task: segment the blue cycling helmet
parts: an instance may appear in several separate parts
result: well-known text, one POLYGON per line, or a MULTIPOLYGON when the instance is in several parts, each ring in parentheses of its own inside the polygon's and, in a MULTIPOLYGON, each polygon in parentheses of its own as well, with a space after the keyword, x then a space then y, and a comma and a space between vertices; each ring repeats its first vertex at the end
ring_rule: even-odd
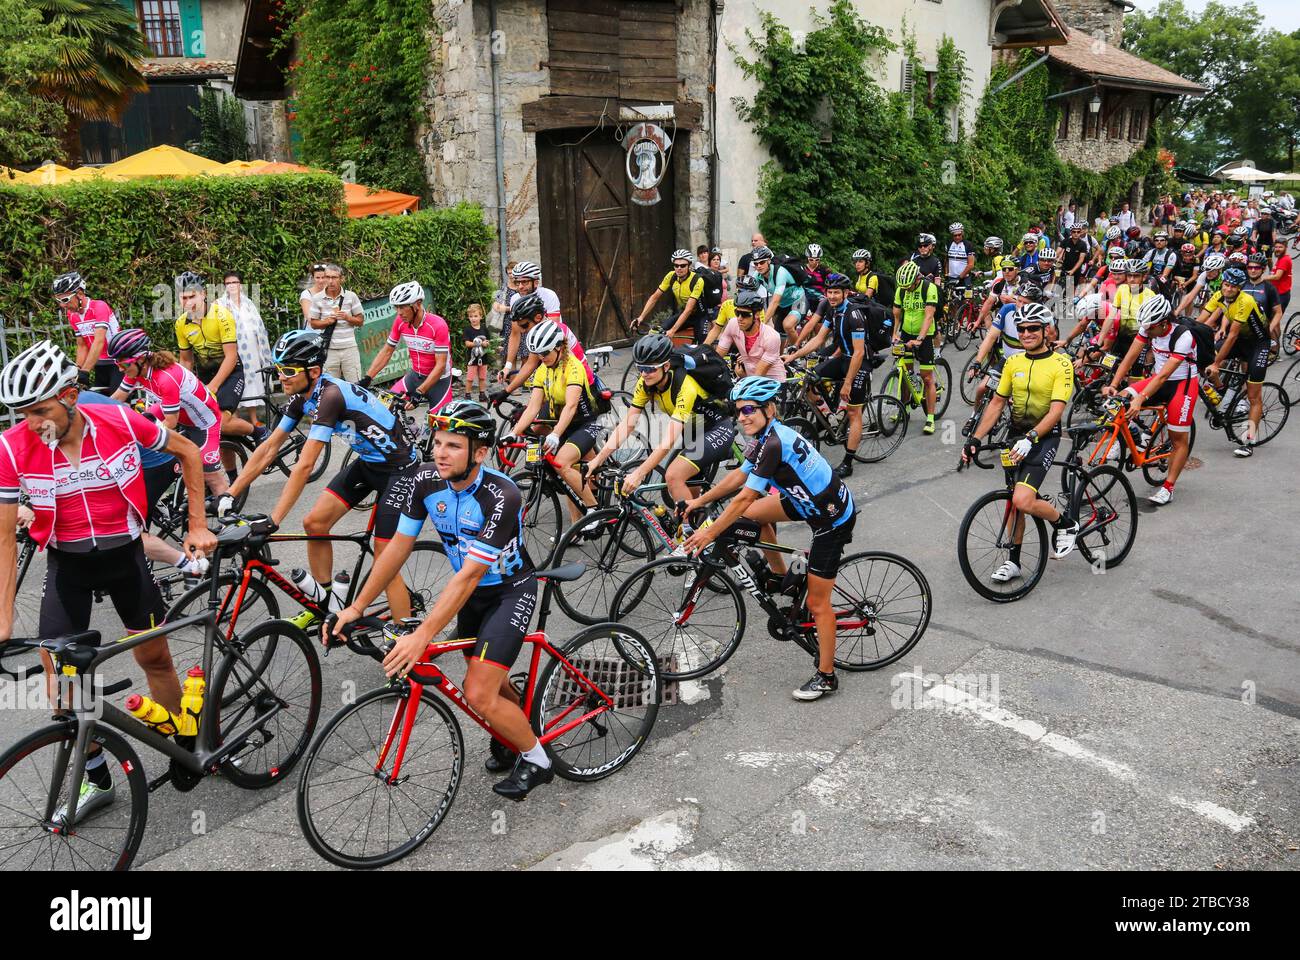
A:
POLYGON ((837 273, 833 273, 826 278, 825 287, 828 290, 832 289, 853 290, 853 281, 843 274, 837 273))
POLYGON ((743 378, 734 385, 729 395, 732 402, 752 401, 763 404, 773 401, 781 390, 781 384, 774 379, 762 376, 748 376, 743 378))
POLYGON ((1244 270, 1234 266, 1225 270, 1222 275, 1222 282, 1239 287, 1244 285, 1247 281, 1247 277, 1244 270))

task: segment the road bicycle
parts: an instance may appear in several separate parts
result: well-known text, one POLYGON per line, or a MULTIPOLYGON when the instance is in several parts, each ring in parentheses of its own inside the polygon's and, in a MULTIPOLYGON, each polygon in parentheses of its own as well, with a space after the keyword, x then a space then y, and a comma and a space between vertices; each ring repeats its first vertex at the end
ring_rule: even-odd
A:
MULTIPOLYGON (((232 641, 222 637, 217 625, 218 587, 215 579, 209 582, 206 608, 192 615, 102 646, 100 632, 91 630, 59 638, 16 638, 0 648, 0 672, 18 684, 44 673, 43 664, 12 664, 24 651, 38 651, 50 657, 61 685, 59 704, 63 712, 50 724, 27 735, 0 756, 0 868, 8 870, 126 870, 132 865, 146 830, 149 794, 169 781, 179 792, 191 791, 204 777, 218 773, 240 788, 259 789, 273 785, 290 773, 307 748, 321 707, 321 673, 316 653, 301 630, 283 620, 264 621, 232 641), (106 700, 132 686, 130 678, 104 685, 99 674, 104 664, 144 643, 186 627, 202 627, 204 636, 201 666, 208 681, 194 735, 167 736, 106 700), (116 782, 114 801, 82 818, 78 809, 80 785, 91 748, 104 752, 116 782), (167 771, 150 781, 131 739, 164 755, 168 762, 167 771)), ((238 525, 221 531, 214 561, 255 534, 251 525, 238 525)))
POLYGON ((989 285, 982 285, 978 291, 973 284, 963 287, 950 280, 945 280, 946 302, 942 331, 945 341, 952 344, 958 352, 965 351, 983 332, 979 320, 979 305, 987 295, 989 285))
MULTIPOLYGON (((1092 446, 1085 463, 1091 468, 1113 460, 1126 470, 1141 469, 1144 478, 1150 486, 1161 486, 1167 477, 1173 452, 1172 438, 1167 422, 1167 412, 1164 405, 1143 407, 1136 419, 1129 415, 1128 397, 1105 399, 1100 433, 1088 436, 1092 446)), ((1189 430, 1189 452, 1194 446, 1197 426, 1193 420, 1189 430)))
MULTIPOLYGON (((430 642, 421 661, 403 678, 394 678, 342 709, 327 721, 305 757, 297 790, 297 810, 300 827, 311 848, 332 864, 352 868, 374 868, 400 860, 425 843, 449 813, 464 773, 465 745, 461 727, 449 705, 454 705, 498 743, 515 750, 472 709, 459 686, 435 662, 440 656, 473 648, 475 637, 430 642)), ((536 577, 545 583, 537 630, 525 636, 529 667, 517 689, 522 709, 561 778, 582 783, 610 777, 633 759, 649 737, 663 697, 662 676, 649 645, 634 629, 612 622, 587 627, 560 646, 552 644, 545 631, 552 584, 582 576, 580 564, 537 572, 536 577)), ((381 662, 399 629, 381 635, 383 624, 372 617, 351 623, 346 631, 348 647, 381 662)))
MULTIPOLYGON (((903 343, 896 343, 891 351, 896 360, 895 369, 890 372, 881 391, 884 396, 898 399, 904 407, 903 417, 905 420, 912 410, 924 409, 925 391, 924 384, 919 372, 914 372, 915 354, 903 343)), ((938 356, 934 361, 933 371, 935 394, 934 418, 941 419, 946 411, 951 398, 951 387, 952 373, 948 360, 938 356)))
MULTIPOLYGON (((1001 464, 1008 474, 1004 486, 981 495, 967 511, 960 524, 957 543, 959 564, 968 583, 979 595, 996 602, 1011 602, 1029 595, 1044 574, 1049 548, 1049 531, 1043 518, 1023 514, 1012 504, 1019 471, 1010 459, 1010 449, 1001 449, 1001 464), (1021 545, 1020 560, 1021 576, 1001 584, 990 577, 1010 556, 1010 550, 1018 541, 1021 545)), ((1068 429, 1072 446, 1065 456, 1050 465, 1064 470, 1060 495, 1037 494, 1079 521, 1076 549, 1096 570, 1117 566, 1127 558, 1137 535, 1137 499, 1123 471, 1110 464, 1088 469, 1083 466, 1080 451, 1087 446, 1088 438, 1100 430, 1098 424, 1068 429)), ((973 461, 983 469, 994 469, 978 457, 973 461)))
MULTIPOLYGON (((1235 356, 1224 361, 1220 369, 1221 389, 1216 391, 1217 399, 1203 388, 1206 381, 1202 380, 1202 395, 1205 401, 1205 416, 1211 429, 1222 429, 1232 442, 1243 445, 1250 422, 1250 404, 1246 385, 1248 373, 1245 363, 1235 356)), ((1253 446, 1262 446, 1281 432, 1287 422, 1291 402, 1289 394, 1280 384, 1266 381, 1260 385, 1262 412, 1253 446)))
MULTIPOLYGON (((846 447, 850 423, 847 409, 841 402, 838 381, 816 377, 815 369, 802 362, 786 360, 787 373, 778 402, 779 417, 784 424, 802 435, 820 450, 823 443, 846 447)), ((868 395, 862 407, 862 432, 859 444, 851 453, 857 462, 872 463, 883 461, 900 446, 907 432, 908 424, 903 405, 896 397, 882 393, 868 395)), ((873 358, 869 357, 863 362, 871 362, 873 358)))
MULTIPOLYGON (((621 585, 610 604, 609 620, 637 629, 652 646, 666 681, 695 679, 716 671, 736 652, 745 633, 747 616, 742 587, 767 615, 767 630, 775 640, 794 643, 815 658, 819 655, 816 627, 806 605, 806 578, 787 574, 790 606, 777 605, 782 596, 762 582, 770 571, 760 549, 799 557, 806 568, 806 551, 760 540, 759 524, 741 517, 697 557, 662 557, 640 567, 621 585)), ((843 558, 831 593, 836 623, 835 666, 853 671, 878 669, 900 659, 920 641, 933 610, 931 589, 921 570, 900 555, 869 550, 843 558)))

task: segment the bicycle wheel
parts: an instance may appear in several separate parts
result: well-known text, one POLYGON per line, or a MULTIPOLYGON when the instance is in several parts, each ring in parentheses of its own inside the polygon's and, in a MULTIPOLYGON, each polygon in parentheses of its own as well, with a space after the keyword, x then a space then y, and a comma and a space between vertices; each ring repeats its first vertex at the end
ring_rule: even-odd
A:
POLYGON ((211 716, 205 710, 204 723, 216 723, 223 746, 233 737, 240 738, 240 747, 219 767, 226 778, 243 789, 260 789, 276 782, 292 770, 308 746, 319 715, 322 692, 319 658, 303 632, 288 621, 276 620, 257 624, 214 668, 209 700, 211 716), (257 729, 248 730, 248 725, 273 710, 278 711, 257 729))
MULTIPOLYGON (((1262 412, 1256 437, 1252 446, 1262 446, 1275 437, 1284 427, 1289 414, 1290 400, 1289 395, 1278 384, 1266 382, 1261 385, 1262 412)), ((1249 415, 1248 410, 1238 414, 1235 409, 1225 419, 1224 424, 1225 432, 1234 443, 1244 443, 1249 423, 1249 415)), ((1234 407, 1239 406, 1238 401, 1234 401, 1234 407)))
MULTIPOLYGON (((648 417, 642 416, 635 428, 620 447, 611 454, 610 461, 615 465, 629 468, 644 461, 651 451, 651 446, 647 433, 648 417)), ((631 404, 631 394, 625 391, 612 391, 610 411, 597 418, 603 432, 601 443, 622 423, 631 404)))
POLYGON ((792 417, 790 418, 782 418, 782 423, 798 433, 816 449, 820 452, 821 446, 821 429, 809 419, 801 417, 792 417))
POLYGON ((78 730, 74 723, 58 723, 36 730, 9 748, 0 758, 0 870, 18 872, 38 870, 129 870, 140 844, 147 818, 148 786, 140 759, 124 736, 98 722, 90 739, 107 754, 107 764, 114 777, 114 801, 75 824, 70 832, 55 832, 46 810, 59 811, 79 789, 81 785, 68 783, 78 730), (51 790, 58 790, 51 804, 51 790))
POLYGON ((972 330, 974 323, 973 311, 968 303, 962 309, 958 316, 950 341, 955 349, 959 352, 964 352, 970 345, 972 341, 972 330))
POLYGON ((403 715, 414 688, 405 680, 367 693, 331 717, 307 754, 297 787, 296 806, 301 831, 314 851, 332 864, 353 869, 374 868, 400 860, 424 843, 444 819, 451 806, 464 771, 465 748, 461 729, 450 709, 432 690, 424 689, 414 707, 414 723, 404 750, 388 742, 395 718, 403 715))
POLYGON ((17 560, 16 585, 13 608, 13 636, 34 636, 38 633, 40 608, 43 601, 45 573, 45 562, 31 537, 23 534, 17 560))
POLYGON ((853 459, 863 463, 873 463, 883 461, 901 445, 907 433, 909 420, 905 415, 901 403, 893 397, 881 394, 872 396, 862 408, 863 421, 861 437, 857 447, 852 453, 853 459))
POLYGON ((1011 602, 1026 596, 1037 584, 1045 569, 1048 552, 1048 535, 1045 522, 1041 518, 1024 515, 1011 507, 1012 490, 1003 488, 988 492, 974 503, 963 518, 958 534, 958 561, 966 580, 978 594, 994 602, 1011 602), (1023 536, 1019 561, 1020 575, 1006 582, 993 581, 991 577, 1009 558, 1016 526, 1023 523, 1023 536))
POLYGON ((746 617, 744 601, 737 585, 724 570, 695 559, 664 557, 639 568, 620 586, 611 604, 609 620, 636 629, 653 649, 665 680, 695 679, 717 670, 734 653, 743 636, 746 617))
POLYGON ((974 379, 968 379, 971 371, 980 369, 981 365, 977 360, 977 354, 973 354, 963 366, 958 383, 959 391, 962 398, 968 405, 974 406, 976 390, 982 378, 978 373, 974 379))
POLYGON ((880 392, 881 396, 894 399, 899 402, 902 413, 902 419, 907 420, 910 415, 910 392, 902 385, 900 371, 895 367, 887 377, 880 392))
MULTIPOLYGON (((1162 420, 1159 427, 1153 434, 1147 450, 1152 454, 1162 455, 1160 459, 1153 462, 1149 461, 1142 466, 1142 471, 1145 481, 1152 486, 1162 485, 1167 477, 1173 450, 1171 435, 1166 423, 1162 420)), ((1193 419, 1188 432, 1188 452, 1195 448, 1196 424, 1193 419)))
POLYGON ((1071 501, 1071 514, 1081 523, 1081 534, 1077 541, 1078 550, 1088 562, 1103 569, 1119 565, 1127 556, 1135 540, 1138 521, 1137 500, 1130 483, 1122 471, 1111 465, 1102 465, 1088 472, 1086 481, 1077 485, 1071 501))
POLYGON ((1280 344, 1281 348, 1286 355, 1294 355, 1300 347, 1300 310, 1290 316, 1286 322, 1280 344))
POLYGON ((932 373, 934 379, 935 395, 934 415, 937 420, 943 417, 951 401, 952 393, 952 375, 951 366, 945 358, 937 358, 932 373))
POLYGON ((1289 407, 1294 404, 1296 398, 1300 397, 1300 357, 1289 365, 1276 381, 1286 394, 1289 407))
MULTIPOLYGON (((835 666, 852 671, 875 670, 899 660, 917 644, 926 630, 932 611, 932 594, 927 580, 916 565, 898 555, 877 551, 868 551, 844 558, 836 575, 831 597, 836 619, 835 666)), ((815 624, 804 627, 811 631, 810 639, 816 644, 815 624)))
POLYGON ((421 617, 432 609, 441 593, 453 575, 452 569, 440 542, 422 540, 414 544, 412 552, 400 569, 400 575, 407 588, 411 604, 412 616, 421 617))
POLYGON ((534 567, 541 570, 547 566, 559 540, 562 527, 561 505, 555 490, 534 471, 528 468, 521 468, 510 476, 519 488, 524 506, 523 525, 523 538, 534 567))
POLYGON ((545 745, 557 775, 569 781, 588 782, 606 778, 626 765, 641 750, 653 727, 663 695, 661 674, 649 644, 633 630, 621 624, 601 623, 584 629, 561 648, 564 660, 549 658, 540 674, 530 720, 539 736, 555 735, 545 745), (564 728, 586 716, 569 730, 564 728))
POLYGON ((1105 419, 1105 411, 1102 405, 1101 389, 1106 381, 1098 380, 1077 390, 1067 412, 1064 426, 1067 431, 1071 428, 1100 424, 1105 419))
MULTIPOLYGON (((218 599, 222 605, 222 615, 218 627, 219 641, 217 649, 218 656, 224 651, 227 635, 237 643, 244 633, 257 625, 280 617, 278 599, 269 585, 258 576, 252 577, 240 603, 236 604, 242 582, 242 571, 221 573, 218 579, 218 599), (231 634, 232 622, 235 629, 231 634)), ((205 640, 205 625, 201 623, 169 632, 168 642, 177 671, 183 675, 188 669, 202 663, 205 640)), ((211 581, 210 577, 188 589, 167 611, 165 620, 172 622, 204 612, 207 607, 211 581)))
MULTIPOLYGON (((289 435, 288 439, 281 448, 279 455, 264 473, 269 473, 277 469, 285 476, 289 476, 299 459, 307 437, 299 424, 289 435)), ((315 482, 324 474, 328 467, 332 451, 332 442, 325 442, 309 474, 308 482, 315 482)))
POLYGON ((579 561, 586 566, 586 572, 580 580, 554 583, 554 597, 567 616, 581 624, 596 624, 606 621, 612 598, 619 585, 635 570, 652 560, 658 545, 638 514, 615 507, 597 511, 569 527, 562 536, 554 552, 552 563, 556 566, 579 561), (598 525, 599 537, 590 540, 580 530, 593 523, 598 525))

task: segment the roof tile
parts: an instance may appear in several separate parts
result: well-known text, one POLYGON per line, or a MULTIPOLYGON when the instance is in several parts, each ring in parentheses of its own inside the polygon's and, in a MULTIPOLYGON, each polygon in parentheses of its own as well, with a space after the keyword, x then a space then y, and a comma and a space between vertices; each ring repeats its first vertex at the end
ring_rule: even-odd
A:
POLYGON ((1051 60, 1094 79, 1135 82, 1147 86, 1160 86, 1179 93, 1197 95, 1205 93, 1207 88, 1107 43, 1095 39, 1077 28, 1070 28, 1067 44, 1049 47, 1046 51, 1051 60))

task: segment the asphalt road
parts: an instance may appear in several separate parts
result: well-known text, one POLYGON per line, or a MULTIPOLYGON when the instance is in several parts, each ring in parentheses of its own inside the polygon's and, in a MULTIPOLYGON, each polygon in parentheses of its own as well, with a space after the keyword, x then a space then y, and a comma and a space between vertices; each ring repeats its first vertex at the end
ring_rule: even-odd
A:
MULTIPOLYGON (((921 566, 933 589, 934 619, 912 656, 875 674, 841 674, 841 691, 815 704, 793 702, 789 692, 811 672, 806 654, 769 638, 758 614, 733 660, 702 685, 694 702, 664 707, 650 743, 628 767, 608 780, 586 785, 557 781, 516 806, 491 793, 483 734, 467 729, 468 769, 450 816, 424 846, 393 869, 1043 868, 1088 869, 1294 869, 1300 861, 1300 619, 1294 537, 1300 535, 1300 430, 1294 426, 1247 461, 1234 460, 1228 440, 1202 426, 1194 455, 1202 464, 1184 475, 1172 506, 1141 509, 1136 545, 1124 564, 1098 574, 1078 556, 1051 565, 1037 591, 1016 604, 983 601, 965 582, 956 559, 957 526, 968 505, 998 481, 996 472, 956 472, 955 429, 924 438, 917 428, 887 462, 859 468, 850 483, 861 512, 853 547, 900 552, 921 566)), ((252 794, 214 777, 187 794, 163 788, 150 797, 150 820, 137 867, 175 869, 324 868, 298 832, 292 781, 252 794)), ((378 667, 345 651, 324 660, 324 721, 349 696, 380 684, 378 667)), ((0 743, 44 722, 43 712, 0 711, 0 743)), ((269 509, 280 483, 259 482, 250 506, 269 509)), ((94 623, 113 636, 120 624, 102 605, 94 623)), ((573 628, 557 615, 551 632, 562 637, 573 628)), ((302 554, 285 549, 284 567, 302 563, 302 554)), ((159 773, 158 756, 144 753, 148 774, 159 773)), ((325 484, 308 489, 297 517, 325 484)), ((786 542, 806 544, 806 533, 792 530, 786 542)), ((958 397, 949 415, 966 416, 958 397)))

